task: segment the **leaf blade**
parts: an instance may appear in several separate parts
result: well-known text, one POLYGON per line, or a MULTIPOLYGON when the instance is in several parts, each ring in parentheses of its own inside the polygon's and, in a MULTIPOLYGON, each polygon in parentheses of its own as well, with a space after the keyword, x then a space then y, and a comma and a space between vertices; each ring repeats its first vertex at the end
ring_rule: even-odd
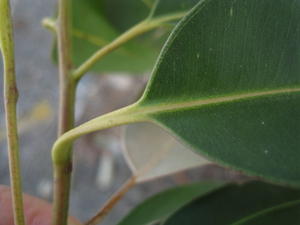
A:
POLYGON ((214 160, 232 168, 238 169, 251 175, 260 176, 273 181, 299 186, 300 182, 298 178, 300 155, 298 154, 300 123, 298 116, 300 109, 297 103, 299 99, 300 71, 300 21, 300 0, 281 1, 265 0, 261 1, 207 0, 199 3, 194 9, 175 29, 162 52, 154 70, 153 75, 139 104, 143 113, 147 114, 149 119, 155 121, 175 135, 197 151, 214 160))

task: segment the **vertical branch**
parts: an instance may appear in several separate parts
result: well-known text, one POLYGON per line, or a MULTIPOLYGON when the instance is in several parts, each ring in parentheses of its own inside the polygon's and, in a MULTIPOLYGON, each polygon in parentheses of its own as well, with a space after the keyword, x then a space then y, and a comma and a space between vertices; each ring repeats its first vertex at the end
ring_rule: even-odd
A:
POLYGON ((10 176, 12 191, 13 206, 14 214, 14 220, 16 225, 25 225, 23 207, 22 190, 20 170, 19 150, 18 135, 17 123, 16 106, 18 98, 18 93, 17 89, 15 73, 15 69, 14 48, 12 19, 11 16, 9 0, 0 0, 0 46, 3 57, 4 65, 4 93, 6 121, 7 138, 8 148, 9 162, 10 172, 10 176))
MULTIPOLYGON (((58 14, 57 33, 58 47, 59 69, 59 102, 58 137, 75 126, 74 125, 74 112, 76 85, 74 80, 71 75, 71 70, 72 66, 71 61, 71 39, 70 35, 71 27, 71 0, 58 0, 58 14)), ((54 192, 53 215, 52 225, 63 225, 67 224, 71 178, 72 166, 72 160, 70 157, 66 163, 58 165, 54 163, 54 192)))
POLYGON ((59 107, 58 135, 61 135, 73 127, 74 119, 74 96, 75 88, 74 79, 72 79, 71 72, 72 67, 71 60, 71 39, 70 35, 71 29, 71 10, 70 8, 71 4, 71 0, 58 0, 58 22, 57 33, 58 47, 59 69, 59 83, 60 87, 59 100, 60 98, 59 107))

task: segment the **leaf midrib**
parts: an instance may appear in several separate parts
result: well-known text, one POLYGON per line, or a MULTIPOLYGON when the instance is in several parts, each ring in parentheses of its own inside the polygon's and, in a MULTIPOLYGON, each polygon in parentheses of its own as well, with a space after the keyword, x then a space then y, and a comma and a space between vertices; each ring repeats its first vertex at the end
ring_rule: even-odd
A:
POLYGON ((190 101, 173 102, 171 103, 162 102, 155 104, 147 105, 147 97, 143 98, 138 102, 137 107, 135 112, 147 115, 162 112, 171 111, 175 111, 181 109, 200 107, 205 106, 218 104, 227 103, 261 97, 284 94, 289 94, 293 93, 300 92, 300 87, 296 87, 292 88, 276 89, 271 90, 259 91, 248 93, 244 93, 214 97, 210 97, 205 99, 198 99, 190 101))

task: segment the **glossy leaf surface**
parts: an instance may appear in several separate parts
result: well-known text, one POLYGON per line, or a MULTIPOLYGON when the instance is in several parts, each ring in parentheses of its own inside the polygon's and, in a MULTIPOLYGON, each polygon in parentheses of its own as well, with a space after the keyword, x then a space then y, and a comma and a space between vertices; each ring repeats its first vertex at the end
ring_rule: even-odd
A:
MULTIPOLYGON (((245 224, 240 222, 244 219, 250 217, 254 214, 259 214, 263 212, 267 209, 273 209, 267 214, 261 214, 265 216, 256 217, 256 222, 260 220, 267 223, 248 223, 257 225, 261 224, 268 225, 298 224, 299 218, 299 211, 296 213, 291 211, 290 218, 286 210, 274 210, 276 207, 281 206, 290 202, 294 202, 300 198, 300 191, 258 182, 252 182, 252 183, 241 185, 234 185, 223 188, 208 195, 197 199, 179 210, 167 219, 164 225, 180 225, 185 224, 194 225, 199 224, 199 220, 204 225, 232 225, 245 224), (267 215, 272 215, 274 216, 267 219, 263 218, 267 215), (286 223, 282 223, 284 216, 286 223), (283 215, 285 211, 285 216, 283 215)), ((294 204, 298 207, 290 207, 290 209, 299 209, 299 204, 294 204)), ((246 220, 249 222, 255 220, 246 220)))
POLYGON ((130 125, 126 128, 124 136, 125 149, 124 150, 127 162, 129 165, 138 182, 141 182, 172 174, 180 171, 202 166, 210 163, 199 155, 193 152, 163 130, 157 126, 149 123, 138 123, 136 124, 130 125))
POLYGON ((172 214, 180 208, 193 200, 193 199, 201 196, 202 197, 224 186, 225 185, 221 183, 207 182, 200 183, 178 187, 162 192, 148 199, 142 203, 129 213, 118 225, 146 225, 166 219, 170 214, 172 214))
POLYGON ((300 186, 300 154, 299 150, 300 142, 300 6, 300 0, 206 0, 200 2, 194 10, 180 23, 172 34, 160 56, 148 86, 139 104, 140 112, 160 124, 198 152, 222 164, 245 172, 251 175, 260 176, 278 182, 300 186))

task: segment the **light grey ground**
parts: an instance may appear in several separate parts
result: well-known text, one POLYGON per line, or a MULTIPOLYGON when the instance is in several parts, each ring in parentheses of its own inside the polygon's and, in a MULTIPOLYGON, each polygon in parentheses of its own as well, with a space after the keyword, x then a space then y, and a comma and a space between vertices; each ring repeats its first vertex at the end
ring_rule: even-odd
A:
MULTIPOLYGON (((39 24, 42 18, 53 15, 56 0, 15 0, 14 14, 15 24, 16 55, 18 84, 20 94, 19 103, 19 116, 20 120, 23 181, 24 191, 51 201, 51 184, 52 174, 51 169, 50 150, 56 135, 56 126, 55 119, 57 104, 57 70, 50 60, 50 51, 52 44, 52 35, 39 24), (31 111, 37 104, 48 106, 47 117, 40 119, 30 119, 31 111)), ((73 187, 71 206, 71 213, 84 221, 93 215, 103 203, 130 175, 121 153, 121 146, 120 142, 121 130, 117 128, 86 137, 77 142, 75 149, 75 163, 73 187), (105 157, 105 166, 101 160, 105 157), (100 174, 104 169, 107 174, 100 174), (100 171, 99 165, 103 167, 100 171)), ((88 75, 82 82, 78 91, 77 119, 80 123, 96 116, 128 104, 133 101, 144 85, 146 79, 139 77, 96 75, 88 75)), ((160 180, 141 185, 129 192, 108 217, 105 224, 115 224, 130 209, 143 199, 158 191, 174 185, 193 180, 216 178, 230 179, 239 175, 217 167, 206 167, 206 168, 160 180)), ((1 105, 0 110, 1 117, 0 122, 0 184, 9 184, 6 144, 3 138, 4 125, 3 116, 3 99, 1 95, 0 100, 1 105)), ((0 88, 2 93, 2 79, 1 75, 0 88)))

